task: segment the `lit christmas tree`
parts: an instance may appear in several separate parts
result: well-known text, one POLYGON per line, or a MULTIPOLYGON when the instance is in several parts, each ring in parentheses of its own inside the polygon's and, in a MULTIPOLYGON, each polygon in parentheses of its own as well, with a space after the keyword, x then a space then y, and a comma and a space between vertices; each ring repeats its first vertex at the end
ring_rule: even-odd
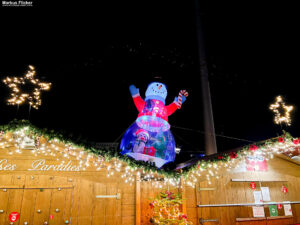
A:
POLYGON ((161 225, 192 225, 193 223, 189 221, 187 221, 187 216, 181 212, 182 199, 180 195, 178 194, 175 195, 174 193, 167 191, 159 193, 161 194, 157 197, 154 201, 150 203, 150 206, 153 210, 153 215, 151 219, 150 218, 151 223, 155 224, 156 225, 160 224, 161 225))

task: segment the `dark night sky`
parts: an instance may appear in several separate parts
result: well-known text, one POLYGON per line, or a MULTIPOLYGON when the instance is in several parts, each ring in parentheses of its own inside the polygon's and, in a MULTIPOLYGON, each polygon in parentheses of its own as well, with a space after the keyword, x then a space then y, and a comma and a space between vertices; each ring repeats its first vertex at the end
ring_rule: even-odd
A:
MULTIPOLYGON (((36 67, 38 78, 54 83, 51 91, 43 94, 43 105, 38 111, 31 109, 30 120, 34 125, 65 131, 92 141, 103 142, 113 142, 125 131, 135 119, 137 114, 128 90, 129 84, 135 84, 143 95, 149 82, 156 76, 161 76, 169 91, 167 102, 171 102, 181 89, 186 89, 191 93, 182 109, 170 118, 170 125, 203 131, 199 69, 197 57, 197 49, 194 1, 153 1, 110 1, 110 3, 72 2, 59 3, 34 1, 34 8, 0 8, 1 30, 1 50, 0 75, 1 79, 7 76, 22 76, 30 63, 36 67)), ((299 62, 299 15, 295 11, 296 7, 292 5, 252 3, 219 3, 215 1, 200 1, 201 14, 206 42, 207 57, 216 133, 248 140, 258 141, 273 137, 280 133, 280 129, 273 124, 273 115, 268 109, 268 105, 273 102, 276 95, 281 94, 295 107, 292 127, 287 129, 294 136, 300 136, 297 117, 300 103, 298 91, 299 62)), ((182 161, 189 155, 196 151, 203 151, 203 134, 195 132, 171 128, 176 140, 183 150, 177 160, 182 161)), ((0 104, 1 124, 5 124, 14 118, 28 118, 28 106, 22 106, 16 115, 16 107, 6 105, 5 100, 8 95, 8 89, 2 84, 0 88, 0 104)), ((217 137, 218 150, 223 151, 247 144, 246 142, 217 137)))

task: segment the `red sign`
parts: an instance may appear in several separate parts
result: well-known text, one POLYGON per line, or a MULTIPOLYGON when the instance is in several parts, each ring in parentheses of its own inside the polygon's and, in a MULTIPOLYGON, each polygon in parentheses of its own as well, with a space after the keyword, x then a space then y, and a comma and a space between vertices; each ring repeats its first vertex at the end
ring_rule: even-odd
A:
POLYGON ((251 182, 250 185, 251 188, 254 189, 256 188, 256 183, 255 182, 251 182))
POLYGON ((19 218, 19 213, 17 212, 13 212, 9 214, 9 220, 12 222, 16 222, 19 218))
POLYGON ((282 187, 282 191, 283 193, 287 193, 288 191, 287 192, 287 187, 283 186, 282 187))
POLYGON ((278 210, 282 209, 283 205, 282 207, 282 204, 277 204, 277 208, 278 210))
POLYGON ((246 159, 246 167, 247 171, 266 171, 268 170, 267 166, 267 162, 265 158, 262 156, 247 156, 246 159))

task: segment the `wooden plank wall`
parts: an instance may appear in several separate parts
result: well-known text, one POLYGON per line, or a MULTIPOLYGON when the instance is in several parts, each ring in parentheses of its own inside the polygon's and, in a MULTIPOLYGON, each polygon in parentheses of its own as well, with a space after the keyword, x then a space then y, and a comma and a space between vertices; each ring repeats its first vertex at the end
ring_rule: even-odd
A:
MULTIPOLYGON (((300 169, 299 165, 290 165, 291 163, 277 159, 270 163, 269 164, 269 172, 231 172, 223 173, 219 179, 211 179, 211 185, 205 180, 200 181, 195 189, 186 187, 187 205, 187 212, 188 218, 191 218, 194 224, 198 224, 199 218, 208 219, 218 219, 220 222, 205 222, 204 225, 213 225, 220 224, 224 225, 243 224, 267 224, 274 225, 279 224, 283 225, 300 223, 300 204, 292 204, 293 218, 281 218, 284 214, 284 208, 278 210, 278 218, 271 218, 260 221, 244 221, 236 222, 236 218, 253 218, 252 207, 214 207, 196 208, 194 204, 216 204, 239 203, 254 203, 253 191, 260 191, 260 185, 263 187, 269 187, 270 191, 271 201, 300 201, 300 196, 299 192, 300 188, 300 176, 298 176, 300 169), (257 188, 254 190, 250 188, 250 182, 232 182, 231 179, 257 180, 266 181, 281 181, 279 182, 256 182, 257 188), (286 194, 282 192, 282 186, 286 186, 288 190, 286 194), (216 190, 204 190, 200 191, 199 188, 213 188, 216 190)), ((269 208, 265 205, 265 213, 266 217, 270 217, 269 208)))
MULTIPOLYGON (((65 224, 66 219, 74 225, 149 225, 152 213, 149 203, 163 190, 154 186, 150 182, 142 182, 131 185, 125 183, 119 173, 107 178, 106 168, 99 171, 61 172, 48 171, 6 170, 0 170, 0 211, 0 224, 9 224, 8 217, 10 212, 16 211, 21 213, 20 219, 15 225, 22 225, 26 222, 31 225, 42 224, 46 221, 51 225, 65 224), (121 193, 121 199, 97 199, 95 195, 115 195, 121 193)), ((282 159, 275 159, 268 161, 269 172, 224 172, 219 179, 212 179, 210 184, 205 180, 200 180, 195 188, 185 186, 180 190, 169 188, 174 192, 181 191, 186 200, 183 209, 187 213, 188 219, 195 224, 199 224, 199 219, 218 219, 219 223, 206 221, 205 225, 213 225, 220 224, 225 225, 244 224, 250 225, 250 221, 236 221, 236 218, 252 218, 252 207, 218 207, 196 208, 197 204, 249 203, 254 203, 253 192, 248 182, 232 182, 231 179, 261 180, 261 183, 256 182, 257 186, 256 190, 260 190, 260 185, 270 188, 271 201, 300 201, 300 172, 299 165, 295 165, 282 159), (284 184, 288 189, 288 193, 284 194, 280 189, 284 184), (199 190, 202 188, 216 188, 213 190, 199 190), (266 181, 282 180, 280 182, 266 182, 266 181)), ((25 168, 29 168, 32 161, 37 158, 29 151, 19 154, 9 155, 6 151, 14 149, 1 149, 0 159, 3 158, 18 162, 25 168)), ((266 220, 264 224, 274 225, 279 224, 283 225, 293 223, 300 223, 300 204, 292 205, 293 218, 281 218, 266 220)), ((38 156, 49 161, 57 161, 49 156, 38 156)), ((270 215, 267 206, 264 213, 268 216, 270 215)), ((279 216, 285 215, 282 208, 279 212, 279 216)))
POLYGON ((108 179, 100 174, 85 174, 73 176, 68 176, 62 177, 54 174, 46 175, 35 174, 25 175, 24 183, 20 185, 19 175, 13 173, 7 174, 0 173, 0 180, 1 184, 0 195, 0 209, 4 211, 0 215, 0 224, 9 224, 8 215, 12 212, 19 212, 21 215, 20 220, 13 224, 24 224, 25 221, 29 224, 44 224, 44 222, 54 225, 63 224, 66 220, 70 221, 75 225, 108 225, 135 224, 135 186, 125 184, 124 181, 116 178, 108 179), (121 192, 121 199, 97 199, 95 195, 115 195, 121 192), (49 218, 51 214, 54 218, 49 218))
MULTIPOLYGON (((26 222, 31 225, 43 224, 46 222, 51 225, 65 224, 66 221, 74 225, 131 225, 135 224, 135 184, 126 184, 120 173, 116 172, 114 176, 107 177, 106 167, 98 171, 92 169, 78 172, 71 171, 67 172, 45 171, 29 171, 22 168, 30 168, 33 161, 37 159, 45 159, 48 164, 58 164, 57 159, 50 156, 41 156, 35 157, 30 150, 23 151, 23 153, 10 155, 8 151, 15 151, 11 148, 9 149, 1 149, 0 159, 6 159, 10 162, 17 162, 20 167, 16 170, 0 170, 0 211, 0 225, 5 224, 9 224, 8 215, 12 212, 19 212, 21 217, 14 225, 22 225, 26 222), (97 199, 95 195, 115 195, 118 193, 122 194, 120 201, 114 198, 104 199, 97 199)), ((73 165, 79 164, 76 160, 72 160, 73 165)))

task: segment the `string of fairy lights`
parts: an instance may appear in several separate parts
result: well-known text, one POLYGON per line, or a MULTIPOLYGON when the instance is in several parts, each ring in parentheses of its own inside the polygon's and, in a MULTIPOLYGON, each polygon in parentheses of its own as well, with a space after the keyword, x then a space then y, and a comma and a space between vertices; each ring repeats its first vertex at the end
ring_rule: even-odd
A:
POLYGON ((286 105, 282 97, 281 96, 277 96, 274 104, 271 104, 269 108, 273 111, 275 115, 274 120, 275 124, 279 124, 280 125, 283 123, 290 127, 291 123, 291 119, 290 114, 294 107, 290 105, 286 105))
POLYGON ((32 135, 28 134, 28 128, 26 127, 17 131, 15 131, 12 136, 9 132, 4 132, 0 134, 0 149, 6 149, 9 155, 22 154, 25 150, 24 139, 31 139, 33 142, 35 147, 29 151, 35 156, 48 156, 54 158, 62 164, 69 160, 76 161, 81 171, 85 171, 89 168, 89 171, 104 171, 107 177, 111 177, 115 175, 120 176, 124 181, 130 185, 134 184, 136 180, 141 180, 145 182, 151 182, 152 186, 158 188, 165 188, 170 186, 180 188, 185 184, 192 187, 196 187, 196 184, 201 180, 206 179, 209 185, 214 178, 219 179, 224 172, 239 168, 244 165, 248 156, 263 156, 267 161, 272 158, 277 154, 291 152, 295 147, 299 147, 300 143, 299 139, 289 139, 277 141, 271 143, 267 143, 258 147, 245 148, 240 151, 239 155, 227 161, 218 160, 214 161, 199 161, 196 167, 183 176, 176 178, 165 177, 157 172, 149 171, 135 167, 131 167, 121 160, 115 158, 108 160, 104 157, 88 152, 69 143, 66 144, 57 139, 51 140, 45 140, 37 142, 38 138, 34 138, 32 135))
POLYGON ((7 104, 12 105, 19 105, 28 102, 29 105, 36 109, 38 109, 40 105, 41 107, 42 102, 41 97, 41 91, 46 91, 50 89, 51 85, 51 83, 41 82, 39 79, 35 78, 36 72, 34 66, 30 65, 29 64, 29 68, 23 77, 6 77, 3 81, 10 89, 11 91, 10 96, 7 100, 7 104), (30 85, 34 87, 29 90, 21 90, 25 87, 30 85))

